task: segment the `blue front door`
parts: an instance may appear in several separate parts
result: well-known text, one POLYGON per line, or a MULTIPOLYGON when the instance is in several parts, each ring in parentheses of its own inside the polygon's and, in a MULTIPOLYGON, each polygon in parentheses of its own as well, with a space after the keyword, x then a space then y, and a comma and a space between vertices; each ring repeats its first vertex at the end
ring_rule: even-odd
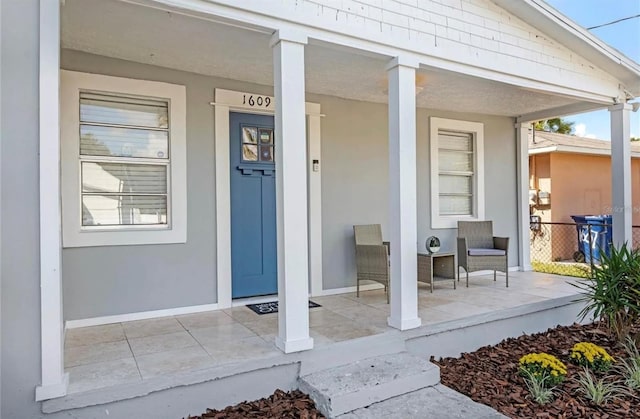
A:
POLYGON ((277 278, 275 180, 274 145, 274 124, 272 116, 230 113, 230 159, 231 181, 231 241, 232 263, 232 298, 240 298, 277 293, 277 278))

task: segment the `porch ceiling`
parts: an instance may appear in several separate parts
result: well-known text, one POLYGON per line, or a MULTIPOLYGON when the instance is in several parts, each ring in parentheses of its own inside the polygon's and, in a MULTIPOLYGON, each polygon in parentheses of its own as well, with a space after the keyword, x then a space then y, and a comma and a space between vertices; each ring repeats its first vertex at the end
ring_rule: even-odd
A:
MULTIPOLYGON (((253 29, 146 7, 117 0, 66 0, 62 9, 62 47, 131 61, 265 85, 273 85, 273 71, 269 32, 258 28, 253 29)), ((420 69, 416 78, 418 107, 514 117, 577 104, 575 99, 520 88, 512 85, 440 70, 420 69)), ((306 50, 306 86, 308 92, 364 101, 387 103, 387 83, 385 66, 390 57, 375 55, 356 50, 311 41, 306 50)))

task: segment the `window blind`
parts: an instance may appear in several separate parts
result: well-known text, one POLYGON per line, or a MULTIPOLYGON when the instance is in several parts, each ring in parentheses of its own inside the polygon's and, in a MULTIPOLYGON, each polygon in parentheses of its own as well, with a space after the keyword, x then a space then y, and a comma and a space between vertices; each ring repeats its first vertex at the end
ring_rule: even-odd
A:
POLYGON ((168 223, 168 173, 170 165, 168 102, 156 100, 90 92, 80 92, 80 141, 79 150, 81 170, 82 226, 164 225, 168 223))
POLYGON ((473 215, 473 208, 474 144, 472 133, 465 133, 440 130, 438 134, 439 209, 440 215, 473 215))

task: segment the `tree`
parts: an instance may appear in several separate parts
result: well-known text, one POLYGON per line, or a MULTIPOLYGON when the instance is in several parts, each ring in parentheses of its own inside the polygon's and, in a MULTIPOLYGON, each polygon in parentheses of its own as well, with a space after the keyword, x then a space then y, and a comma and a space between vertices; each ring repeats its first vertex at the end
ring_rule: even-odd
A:
POLYGON ((563 134, 572 134, 574 122, 565 120, 562 118, 554 118, 550 119, 538 121, 534 125, 534 129, 538 130, 563 134))
POLYGON ((640 137, 632 137, 629 139, 633 142, 636 141, 640 141, 640 137))

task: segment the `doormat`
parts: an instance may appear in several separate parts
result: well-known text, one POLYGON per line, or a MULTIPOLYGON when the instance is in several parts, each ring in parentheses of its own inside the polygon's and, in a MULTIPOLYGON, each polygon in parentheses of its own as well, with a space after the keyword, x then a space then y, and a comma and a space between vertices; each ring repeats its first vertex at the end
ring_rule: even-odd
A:
MULTIPOLYGON (((245 306, 250 309, 259 315, 274 313, 278 313, 278 300, 273 302, 269 302, 254 304, 249 304, 245 306)), ((321 307, 322 306, 309 300, 309 308, 321 307)))

